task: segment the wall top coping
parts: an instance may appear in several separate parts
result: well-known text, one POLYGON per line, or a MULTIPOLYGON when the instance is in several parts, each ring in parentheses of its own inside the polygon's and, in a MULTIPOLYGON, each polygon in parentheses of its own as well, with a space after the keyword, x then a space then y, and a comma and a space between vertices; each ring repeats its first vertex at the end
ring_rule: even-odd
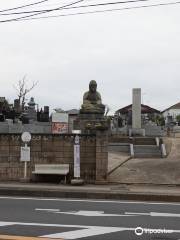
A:
MULTIPOLYGON (((40 136, 38 135, 45 136, 57 136, 55 137, 60 136, 77 136, 75 135, 82 136, 96 136, 96 134, 83 134, 85 133, 81 134, 76 134, 66 133, 58 134, 44 133, 31 133, 31 135, 33 135, 40 136)), ((0 133, 0 137, 2 135, 10 135, 10 136, 12 135, 21 136, 21 133, 0 133)))

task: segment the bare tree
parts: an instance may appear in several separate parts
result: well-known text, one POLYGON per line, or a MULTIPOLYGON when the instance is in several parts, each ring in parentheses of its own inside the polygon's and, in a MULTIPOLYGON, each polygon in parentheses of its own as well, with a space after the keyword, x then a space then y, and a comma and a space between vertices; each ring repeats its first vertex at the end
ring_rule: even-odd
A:
POLYGON ((25 75, 21 80, 18 81, 17 85, 14 85, 15 90, 16 89, 19 101, 19 103, 22 109, 23 112, 24 108, 27 98, 26 100, 26 95, 37 85, 38 81, 37 82, 33 82, 30 87, 27 86, 27 82, 26 77, 25 75))

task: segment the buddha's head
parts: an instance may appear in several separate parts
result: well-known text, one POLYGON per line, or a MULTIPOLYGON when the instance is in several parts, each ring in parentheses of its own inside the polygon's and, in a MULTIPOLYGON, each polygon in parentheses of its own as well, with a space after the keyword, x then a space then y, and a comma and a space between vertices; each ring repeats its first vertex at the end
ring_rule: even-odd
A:
POLYGON ((97 84, 95 80, 91 80, 89 84, 89 88, 90 92, 95 93, 97 88, 97 84))

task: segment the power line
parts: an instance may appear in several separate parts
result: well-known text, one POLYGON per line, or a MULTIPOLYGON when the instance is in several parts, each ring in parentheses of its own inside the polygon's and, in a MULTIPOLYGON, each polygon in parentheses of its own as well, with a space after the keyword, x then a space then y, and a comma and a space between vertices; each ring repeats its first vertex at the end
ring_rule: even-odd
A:
POLYGON ((19 9, 31 6, 43 3, 43 2, 50 1, 48 0, 44 0, 37 2, 33 3, 20 6, 12 8, 1 10, 0 11, 1 12, 5 12, 19 9))
MULTIPOLYGON (((64 9, 76 9, 80 8, 95 7, 104 6, 113 5, 124 4, 131 3, 144 2, 153 1, 151 0, 129 0, 127 1, 110 2, 106 3, 92 4, 78 6, 68 7, 64 7, 64 9)), ((10 15, 29 14, 32 13, 39 13, 44 12, 48 11, 46 10, 51 11, 49 10, 54 11, 60 10, 57 8, 55 9, 51 9, 37 10, 31 11, 15 12, 3 14, 0 14, 1 15, 5 16, 10 15)))
POLYGON ((33 18, 28 18, 24 19, 24 21, 31 20, 41 19, 52 18, 62 17, 71 16, 82 15, 98 13, 110 12, 119 11, 129 10, 136 9, 146 8, 153 7, 164 6, 180 4, 180 1, 175 1, 177 2, 163 3, 147 5, 136 6, 132 7, 128 7, 116 9, 97 10, 93 11, 82 12, 66 14, 62 14, 53 16, 48 16, 33 18))
POLYGON ((36 13, 26 16, 24 16, 16 18, 9 19, 0 21, 0 23, 2 23, 14 21, 18 21, 22 19, 24 19, 28 17, 31 17, 45 13, 48 13, 56 10, 60 10, 65 8, 66 7, 71 6, 78 3, 85 1, 83 0, 78 0, 78 1, 67 4, 62 6, 55 9, 45 10, 41 12, 36 13))
MULTIPOLYGON (((82 15, 98 13, 111 12, 117 11, 121 11, 135 9, 146 8, 153 7, 164 6, 180 4, 180 1, 175 1, 177 2, 162 3, 146 5, 136 6, 120 8, 111 9, 99 10, 90 11, 82 12, 73 13, 63 14, 56 15, 52 16, 48 16, 36 17, 26 16, 14 19, 12 19, 1 21, 0 22, 1 23, 15 21, 24 21, 33 20, 42 19, 51 18, 64 17, 69 16, 82 15)), ((62 6, 59 10, 70 9, 62 6)), ((49 10, 45 11, 47 12, 51 11, 49 10)), ((77 1, 80 2, 84 0, 82 0, 81 1, 77 1)), ((41 14, 43 13, 39 13, 37 14, 41 14)), ((36 15, 35 13, 34 15, 36 15)))

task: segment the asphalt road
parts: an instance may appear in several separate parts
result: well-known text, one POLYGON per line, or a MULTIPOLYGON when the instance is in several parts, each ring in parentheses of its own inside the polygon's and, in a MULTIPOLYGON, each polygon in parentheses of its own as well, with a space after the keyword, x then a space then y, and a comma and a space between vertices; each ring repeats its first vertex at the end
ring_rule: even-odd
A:
POLYGON ((0 197, 0 235, 0 239, 4 239, 1 235, 16 236, 18 240, 23 239, 19 236, 40 237, 45 237, 48 239, 75 239, 98 240, 134 240, 138 239, 155 240, 180 240, 180 204, 172 203, 131 202, 123 201, 112 201, 60 199, 28 198, 12 197, 0 197))

